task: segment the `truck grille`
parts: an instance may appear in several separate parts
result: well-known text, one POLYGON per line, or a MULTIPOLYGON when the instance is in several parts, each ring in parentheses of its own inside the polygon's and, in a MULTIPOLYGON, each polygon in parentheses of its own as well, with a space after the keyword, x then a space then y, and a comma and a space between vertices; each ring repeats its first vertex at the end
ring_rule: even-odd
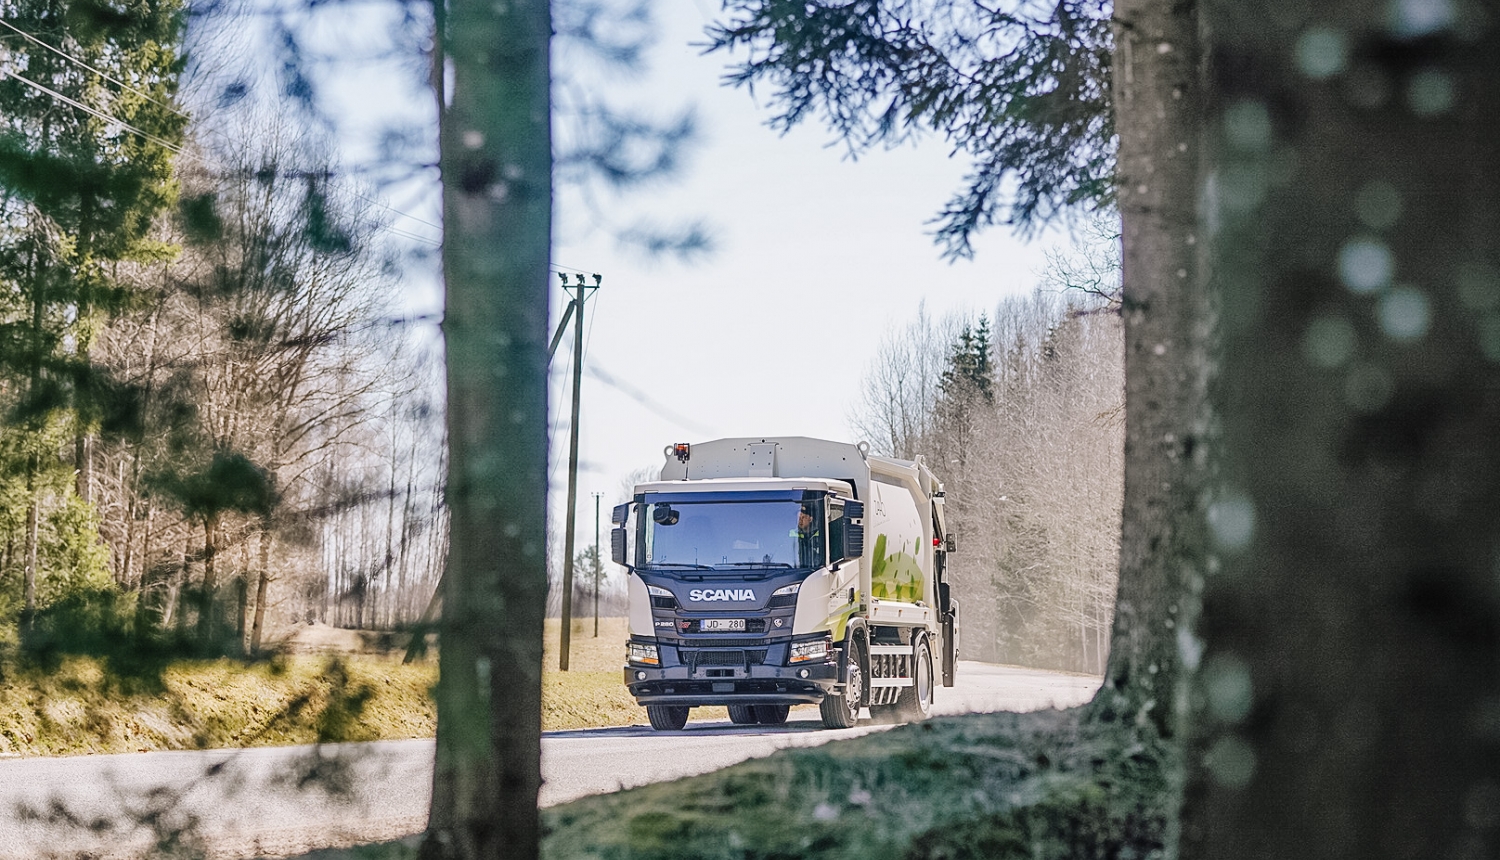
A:
POLYGON ((764 663, 766 653, 765 649, 753 650, 710 650, 690 651, 685 653, 689 666, 695 668, 699 666, 735 666, 756 665, 764 663))
POLYGON ((798 597, 795 593, 786 595, 780 595, 772 597, 768 605, 768 609, 778 609, 795 607, 798 597))

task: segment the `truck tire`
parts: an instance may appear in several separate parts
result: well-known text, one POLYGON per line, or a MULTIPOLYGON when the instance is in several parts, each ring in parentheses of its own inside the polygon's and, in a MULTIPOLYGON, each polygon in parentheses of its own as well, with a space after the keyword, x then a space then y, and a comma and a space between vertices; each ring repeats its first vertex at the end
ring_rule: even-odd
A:
POLYGON ((846 662, 845 683, 845 694, 829 694, 820 702, 820 714, 825 728, 849 728, 856 725, 862 704, 865 669, 864 649, 860 639, 851 637, 846 662))
POLYGON ((925 719, 929 716, 933 702, 934 686, 933 663, 929 641, 926 636, 920 636, 914 647, 912 672, 913 686, 901 688, 895 707, 895 715, 900 722, 917 722, 925 719))
POLYGON ((753 708, 757 723, 764 725, 782 725, 788 720, 790 705, 757 705, 753 708))
POLYGON ((652 728, 659 731, 680 730, 684 728, 687 721, 690 709, 688 706, 646 705, 647 712, 652 728))
POLYGON ((728 705, 727 708, 729 718, 732 723, 740 725, 753 724, 757 722, 756 706, 746 705, 728 705))

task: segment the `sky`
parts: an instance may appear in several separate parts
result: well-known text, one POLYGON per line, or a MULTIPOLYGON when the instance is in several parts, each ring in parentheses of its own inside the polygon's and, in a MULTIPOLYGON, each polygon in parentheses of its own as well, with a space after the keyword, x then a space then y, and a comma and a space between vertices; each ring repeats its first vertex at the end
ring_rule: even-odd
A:
MULTIPOLYGON (((773 113, 765 98, 721 83, 730 55, 703 55, 704 29, 719 8, 716 0, 659 0, 650 4, 658 34, 638 75, 601 69, 555 49, 553 71, 569 78, 558 101, 575 87, 663 120, 691 107, 699 132, 674 177, 619 194, 560 188, 556 195, 553 262, 559 272, 603 275, 602 286, 586 304, 578 496, 578 545, 593 540, 594 492, 601 493, 606 530, 608 507, 625 499, 630 474, 661 466, 666 445, 732 436, 797 435, 858 442, 851 412, 882 340, 925 308, 932 317, 990 312, 1006 297, 1029 294, 1039 283, 1047 251, 1068 241, 1055 231, 1025 242, 1002 226, 975 236, 973 259, 944 262, 928 223, 960 185, 969 163, 937 138, 853 157, 816 121, 782 134, 767 125, 773 113), (667 225, 702 221, 715 248, 690 263, 650 256, 617 240, 615 229, 641 221, 667 225)), ((431 94, 420 87, 421 69, 358 64, 324 77, 325 95, 343 118, 342 153, 351 163, 379 160, 371 143, 394 117, 431 124, 431 94)), ((550 515, 560 536, 565 509, 572 361, 571 331, 559 348, 552 365, 550 515)), ((424 235, 429 253, 438 241, 437 196, 431 177, 379 189, 396 235, 424 235)), ((375 5, 362 8, 361 28, 334 17, 309 34, 351 55, 378 55, 385 41, 375 5)), ((402 303, 409 314, 437 316, 441 297, 431 257, 410 265, 402 303)), ((568 297, 554 280, 552 324, 556 326, 568 297)))
MULTIPOLYGON (((990 312, 1005 296, 1029 294, 1039 283, 1046 250, 1066 241, 1052 233, 1026 243, 1002 227, 978 235, 972 261, 944 262, 927 223, 959 186, 968 163, 937 139, 852 160, 822 127, 810 124, 783 135, 765 124, 772 114, 764 99, 720 83, 728 57, 702 54, 703 30, 718 5, 710 0, 671 0, 652 5, 662 32, 647 58, 649 73, 611 88, 610 97, 666 115, 685 105, 695 108, 700 134, 676 180, 589 203, 604 214, 593 217, 575 194, 560 193, 553 259, 558 267, 603 275, 601 290, 587 304, 580 432, 579 533, 592 541, 593 492, 602 492, 606 530, 609 505, 623 500, 625 478, 636 469, 660 467, 666 444, 731 436, 799 435, 857 442, 850 415, 864 377, 886 332, 906 324, 924 300, 928 314, 990 312), (609 230, 589 224, 596 217, 621 225, 642 217, 660 223, 701 219, 708 224, 716 251, 692 265, 653 258, 619 244, 609 230)), ((553 513, 560 525, 564 505, 572 356, 566 341, 553 363, 553 513)), ((567 298, 554 288, 554 326, 567 298)))

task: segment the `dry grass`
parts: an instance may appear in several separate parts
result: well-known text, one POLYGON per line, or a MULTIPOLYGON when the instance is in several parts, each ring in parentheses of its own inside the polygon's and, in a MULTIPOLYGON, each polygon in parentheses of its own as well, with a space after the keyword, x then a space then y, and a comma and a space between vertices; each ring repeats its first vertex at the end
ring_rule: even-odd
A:
POLYGON ((544 643, 543 704, 542 722, 544 731, 610 726, 634 725, 645 721, 645 711, 635 704, 624 686, 623 675, 625 643, 628 637, 627 621, 623 618, 600 618, 598 636, 594 637, 594 624, 591 618, 574 620, 570 634, 569 671, 563 672, 559 667, 560 620, 547 619, 544 643))
MULTIPOLYGON (((290 654, 263 662, 185 660, 172 662, 150 676, 118 677, 93 657, 69 657, 49 667, 0 666, 0 755, 59 755, 397 739, 432 736, 436 712, 429 692, 438 678, 435 658, 407 666, 400 663, 404 642, 329 628, 307 628, 293 637, 290 654)), ((645 712, 628 694, 623 682, 624 644, 628 636, 625 618, 600 618, 597 637, 591 617, 573 623, 569 672, 558 669, 560 621, 549 618, 545 629, 542 722, 545 731, 646 724, 645 712)), ((728 719, 724 707, 694 709, 694 721, 728 719)))
MULTIPOLYGON (((563 673, 559 668, 560 619, 548 619, 546 629, 543 692, 543 730, 554 730, 612 726, 646 725, 646 709, 637 705, 624 686, 625 643, 628 639, 628 624, 626 618, 600 618, 596 639, 592 617, 572 622, 569 670, 563 673)), ((726 709, 717 707, 693 709, 693 720, 727 720, 726 709)))
MULTIPOLYGON (((430 692, 438 677, 435 657, 409 666, 400 664, 405 642, 326 628, 310 628, 297 634, 291 653, 268 661, 182 660, 123 677, 98 658, 71 656, 47 666, 0 664, 0 755, 61 755, 397 739, 432 736, 436 714, 430 692)), ((558 671, 559 622, 547 620, 543 685, 543 725, 544 731, 645 724, 645 713, 627 693, 623 681, 625 618, 602 618, 595 638, 592 618, 574 621, 568 672, 558 671)), ((695 710, 695 719, 726 719, 723 708, 695 710)))
POLYGON ((100 659, 74 656, 48 666, 6 666, 0 690, 0 754, 55 755, 256 746, 419 737, 430 735, 436 717, 429 692, 435 675, 432 665, 403 666, 390 660, 352 657, 298 656, 248 664, 230 660, 177 661, 155 672, 124 677, 108 672, 100 659))

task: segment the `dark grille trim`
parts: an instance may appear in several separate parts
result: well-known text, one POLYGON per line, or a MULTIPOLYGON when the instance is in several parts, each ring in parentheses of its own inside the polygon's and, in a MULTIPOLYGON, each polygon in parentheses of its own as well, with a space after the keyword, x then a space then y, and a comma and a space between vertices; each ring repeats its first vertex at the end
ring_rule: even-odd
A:
POLYGON ((702 650, 685 652, 689 667, 714 666, 736 666, 759 665, 764 663, 767 651, 763 649, 737 650, 702 650))
POLYGON ((782 609, 795 607, 798 598, 796 594, 789 594, 787 595, 780 595, 772 597, 768 605, 768 609, 782 609))

